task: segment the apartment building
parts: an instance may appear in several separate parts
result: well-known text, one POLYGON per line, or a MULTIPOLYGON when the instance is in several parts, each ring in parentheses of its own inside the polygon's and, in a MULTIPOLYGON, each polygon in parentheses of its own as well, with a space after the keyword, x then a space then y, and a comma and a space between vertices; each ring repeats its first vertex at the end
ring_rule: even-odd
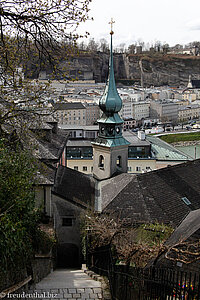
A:
POLYGON ((59 125, 67 124, 70 125, 86 125, 86 108, 82 103, 78 102, 74 102, 72 103, 69 102, 65 103, 55 103, 54 105, 55 113, 54 111, 54 116, 58 122, 59 125))
POLYGON ((123 103, 121 111, 120 110, 119 114, 124 120, 129 119, 134 119, 137 121, 145 118, 149 118, 149 111, 150 103, 144 101, 134 102, 126 100, 122 102, 123 103))
POLYGON ((183 99, 189 102, 190 103, 198 99, 199 99, 200 96, 198 91, 191 90, 187 90, 183 92, 183 99))
POLYGON ((180 122, 189 120, 199 118, 200 114, 200 105, 196 104, 192 105, 186 106, 181 106, 179 109, 178 114, 178 118, 180 122))
POLYGON ((132 110, 132 102, 128 100, 124 100, 122 106, 122 108, 119 113, 120 117, 125 120, 125 119, 129 119, 132 118, 133 113, 132 110))
POLYGON ((142 119, 149 118, 150 114, 150 104, 151 103, 142 101, 140 102, 136 102, 132 103, 132 118, 136 120, 137 121, 142 119))
POLYGON ((100 116, 100 109, 98 104, 96 103, 87 103, 86 105, 85 103, 86 111, 86 125, 94 125, 96 123, 100 116))
POLYGON ((151 101, 150 104, 150 117, 153 118, 158 118, 162 121, 177 121, 178 119, 178 114, 179 104, 169 99, 167 100, 163 100, 151 101))

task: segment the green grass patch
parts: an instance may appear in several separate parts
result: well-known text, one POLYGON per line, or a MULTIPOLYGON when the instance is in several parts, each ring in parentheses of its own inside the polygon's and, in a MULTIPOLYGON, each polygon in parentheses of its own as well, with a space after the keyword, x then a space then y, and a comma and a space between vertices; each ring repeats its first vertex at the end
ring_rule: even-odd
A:
POLYGON ((160 140, 161 139, 166 142, 168 143, 172 143, 184 141, 191 141, 200 140, 200 132, 190 132, 192 133, 188 133, 172 134, 160 136, 160 140))

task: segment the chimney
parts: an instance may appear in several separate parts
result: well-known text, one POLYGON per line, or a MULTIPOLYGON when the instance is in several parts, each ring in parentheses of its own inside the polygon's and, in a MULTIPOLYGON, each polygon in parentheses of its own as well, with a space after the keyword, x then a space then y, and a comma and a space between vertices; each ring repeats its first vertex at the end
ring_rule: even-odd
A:
POLYGON ((145 132, 143 131, 138 131, 138 138, 141 140, 145 140, 145 132))

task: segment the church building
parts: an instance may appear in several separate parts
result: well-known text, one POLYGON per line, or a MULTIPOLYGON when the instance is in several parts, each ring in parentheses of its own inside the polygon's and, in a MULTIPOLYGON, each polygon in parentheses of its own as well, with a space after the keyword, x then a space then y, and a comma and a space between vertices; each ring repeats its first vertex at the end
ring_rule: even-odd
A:
MULTIPOLYGON (((109 74, 108 79, 104 93, 101 99, 99 104, 100 108, 103 112, 102 117, 98 120, 99 128, 99 134, 95 142, 92 143, 93 147, 93 175, 96 179, 100 180, 107 179, 111 177, 116 174, 123 173, 127 173, 128 153, 128 145, 130 144, 122 135, 122 127, 123 121, 118 114, 122 107, 122 101, 118 93, 115 83, 113 63, 112 42, 112 37, 114 33, 111 27, 111 31, 110 33, 111 37, 110 59, 109 64, 109 74)), ((111 21, 111 26, 112 26, 113 21, 111 21)))
MULTIPOLYGON (((98 121, 99 125, 99 133, 97 139, 92 143, 93 149, 93 176, 87 175, 74 169, 61 165, 56 170, 54 185, 52 193, 52 208, 55 228, 58 240, 58 266, 65 267, 80 266, 82 261, 80 231, 80 225, 81 215, 86 215, 88 210, 92 210, 120 219, 129 226, 146 223, 162 223, 167 224, 175 229, 187 223, 187 217, 191 216, 191 220, 195 222, 199 218, 200 212, 200 160, 195 160, 141 174, 127 174, 128 152, 129 141, 124 138, 122 134, 122 127, 123 121, 118 114, 122 105, 122 101, 117 91, 114 76, 112 45, 112 40, 113 32, 111 27, 111 44, 108 81, 99 105, 103 113, 101 117, 98 121)), ((161 148, 159 141, 153 149, 155 153, 161 148)), ((166 151, 171 151, 169 146, 166 151)))

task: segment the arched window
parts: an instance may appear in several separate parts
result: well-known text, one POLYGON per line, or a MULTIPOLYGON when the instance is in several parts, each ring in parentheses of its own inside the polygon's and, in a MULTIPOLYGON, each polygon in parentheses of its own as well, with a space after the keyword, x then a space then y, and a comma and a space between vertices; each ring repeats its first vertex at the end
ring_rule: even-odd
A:
POLYGON ((121 156, 118 156, 117 159, 117 167, 120 167, 121 169, 121 156))
POLYGON ((104 158, 101 154, 99 157, 99 168, 104 169, 104 158))

